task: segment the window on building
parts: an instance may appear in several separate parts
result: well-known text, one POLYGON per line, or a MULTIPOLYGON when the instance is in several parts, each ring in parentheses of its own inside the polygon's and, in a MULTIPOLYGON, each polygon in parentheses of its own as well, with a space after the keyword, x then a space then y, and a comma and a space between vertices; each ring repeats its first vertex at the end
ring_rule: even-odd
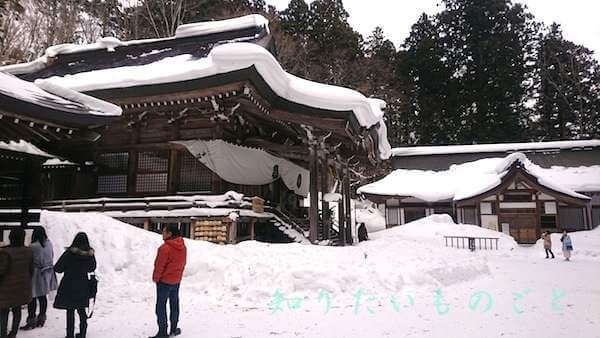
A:
POLYGON ((99 172, 97 184, 97 193, 127 193, 127 180, 128 170, 129 152, 112 152, 110 153, 105 153, 99 154, 96 161, 99 168, 99 172))
POLYGON ((0 177, 0 200, 18 200, 22 198, 22 190, 23 188, 20 180, 16 178, 10 177, 0 177))
POLYGON ((585 230, 584 215, 584 208, 580 207, 564 207, 560 206, 558 211, 560 219, 559 220, 560 228, 566 230, 585 230))
POLYGON ((542 215, 540 220, 541 228, 556 228, 556 216, 554 215, 542 215))
POLYGON ((185 151, 180 153, 179 187, 179 191, 184 192, 207 192, 212 191, 212 179, 213 175, 212 171, 205 166, 197 159, 187 151, 185 151))
POLYGON ((530 202, 534 199, 532 199, 532 194, 528 192, 522 192, 516 193, 518 192, 513 192, 511 193, 506 193, 505 192, 503 201, 506 202, 530 202))
POLYGON ((408 223, 425 217, 426 215, 426 211, 424 207, 423 208, 415 207, 406 207, 408 208, 404 208, 404 213, 405 223, 408 223))
POLYGON ((483 215, 492 215, 494 214, 493 205, 492 203, 488 202, 481 202, 480 205, 480 213, 483 215))
POLYGON ((474 225, 478 224, 477 219, 478 218, 477 211, 476 207, 466 206, 468 207, 463 207, 462 210, 463 216, 462 223, 466 224, 470 224, 474 225))
POLYGON ((135 189, 136 192, 148 193, 153 192, 167 192, 168 175, 169 151, 146 151, 144 152, 139 152, 137 162, 137 171, 135 189))

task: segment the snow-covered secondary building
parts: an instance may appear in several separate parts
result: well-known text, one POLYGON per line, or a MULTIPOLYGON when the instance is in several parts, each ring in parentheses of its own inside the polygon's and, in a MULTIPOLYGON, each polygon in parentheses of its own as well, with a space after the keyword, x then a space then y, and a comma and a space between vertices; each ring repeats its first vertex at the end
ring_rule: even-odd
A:
POLYGON ((252 203, 247 197, 257 196, 266 201, 264 213, 286 233, 304 234, 313 242, 334 238, 344 242, 350 239, 350 183, 353 173, 376 170, 379 163, 392 155, 383 118, 385 101, 368 98, 354 90, 307 81, 285 72, 274 55, 274 42, 266 19, 258 14, 228 20, 182 25, 170 38, 130 41, 105 38, 91 45, 61 45, 48 48, 43 56, 33 62, 1 67, 0 71, 7 72, 45 88, 63 87, 113 103, 123 109, 122 117, 100 132, 101 138, 92 145, 22 137, 35 142, 43 149, 71 161, 74 167, 47 168, 52 183, 44 194, 45 207, 52 210, 89 210, 111 212, 114 217, 147 227, 160 223, 180 223, 185 232, 193 237, 192 218, 201 218, 205 223, 235 213, 237 238, 247 236, 273 239, 272 227, 253 225, 264 221, 256 215, 248 213, 252 203), (342 211, 335 221, 320 209, 328 211, 331 201, 319 198, 332 192, 341 193, 342 201, 334 201, 342 211), (241 199, 231 198, 227 191, 235 191, 246 195, 241 199), (303 199, 310 195, 310 208, 303 208, 303 199), (209 202, 214 194, 220 195, 218 205, 209 202))
POLYGON ((509 234, 521 243, 534 243, 544 231, 581 230, 590 229, 600 224, 600 140, 572 141, 456 146, 410 147, 393 149, 393 165, 395 170, 381 180, 361 187, 358 192, 385 209, 386 225, 390 227, 404 224, 432 214, 443 213, 450 214, 459 222, 477 225, 509 234))
POLYGON ((5 73, 0 72, 0 225, 26 225, 39 219, 39 212, 42 196, 40 192, 42 188, 42 165, 53 156, 22 140, 25 139, 36 143, 45 144, 56 143, 78 145, 89 144, 100 137, 99 129, 118 118, 122 112, 119 107, 64 88, 34 84, 5 73))

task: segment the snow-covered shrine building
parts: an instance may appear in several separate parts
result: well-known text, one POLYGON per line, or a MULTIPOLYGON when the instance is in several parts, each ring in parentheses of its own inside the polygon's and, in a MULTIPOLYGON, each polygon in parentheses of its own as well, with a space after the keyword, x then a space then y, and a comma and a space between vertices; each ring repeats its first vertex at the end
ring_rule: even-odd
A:
POLYGON ((71 163, 44 167, 44 174, 48 179, 42 197, 44 209, 68 211, 96 211, 150 229, 165 223, 179 223, 185 235, 220 242, 235 242, 246 237, 273 241, 336 240, 342 244, 352 240, 352 221, 350 209, 350 182, 355 179, 351 169, 361 172, 372 170, 391 153, 383 120, 384 101, 367 98, 354 90, 307 81, 286 73, 274 56, 274 41, 265 18, 258 14, 228 20, 182 25, 171 38, 128 41, 106 38, 89 45, 59 45, 48 48, 43 56, 33 62, 0 67, 0 72, 6 72, 46 88, 66 88, 118 105, 123 112, 120 118, 99 131, 99 139, 91 143, 74 142, 69 139, 40 139, 23 134, 19 137, 71 163), (330 202, 337 206, 339 218, 324 217, 319 210, 330 210, 330 202))
POLYGON ((379 181, 360 187, 358 192, 379 205, 385 213, 387 227, 401 225, 432 214, 442 213, 449 214, 458 222, 477 225, 509 234, 521 243, 532 243, 539 239, 542 231, 585 230, 600 225, 600 140, 570 141, 454 146, 409 147, 393 149, 393 172, 379 181))

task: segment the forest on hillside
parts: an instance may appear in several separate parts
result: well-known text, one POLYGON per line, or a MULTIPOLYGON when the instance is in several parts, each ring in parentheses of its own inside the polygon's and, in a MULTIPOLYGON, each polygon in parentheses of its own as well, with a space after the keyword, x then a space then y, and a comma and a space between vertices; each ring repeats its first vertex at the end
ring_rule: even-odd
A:
POLYGON ((559 24, 544 25, 522 4, 508 0, 441 0, 442 10, 438 13, 423 13, 402 45, 396 47, 379 27, 365 38, 351 27, 342 0, 316 0, 308 4, 303 0, 292 0, 286 10, 278 11, 263 0, 0 0, 0 64, 26 62, 40 56, 48 46, 64 43, 91 43, 102 37, 110 36, 125 40, 172 36, 179 24, 227 18, 253 13, 260 13, 269 19, 276 42, 276 57, 288 72, 307 79, 357 89, 366 95, 384 99, 388 104, 386 115, 389 139, 393 146, 560 140, 600 138, 600 66, 592 51, 564 38, 559 24))

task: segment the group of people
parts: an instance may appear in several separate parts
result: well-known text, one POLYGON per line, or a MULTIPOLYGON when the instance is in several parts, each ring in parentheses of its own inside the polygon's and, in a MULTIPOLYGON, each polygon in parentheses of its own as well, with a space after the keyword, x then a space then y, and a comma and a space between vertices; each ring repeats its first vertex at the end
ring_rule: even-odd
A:
POLYGON ((43 227, 38 227, 33 230, 30 247, 25 247, 25 229, 17 228, 10 231, 9 238, 10 244, 6 247, 0 248, 0 337, 16 337, 18 330, 31 330, 43 327, 47 318, 46 314, 48 302, 47 296, 51 291, 58 290, 54 302, 54 308, 67 310, 67 338, 86 337, 87 321, 86 309, 89 305, 88 282, 88 274, 96 269, 96 261, 94 255, 94 250, 90 247, 87 235, 82 232, 77 234, 72 243, 54 265, 53 247, 43 227), (20 328, 21 316, 21 307, 27 303, 28 314, 25 325, 20 328), (75 336, 74 331, 74 314, 76 310, 79 314, 80 322, 80 332, 75 336), (56 272, 65 274, 57 287, 56 272), (8 328, 8 314, 12 312, 12 324, 10 332, 8 328))
MULTIPOLYGON (((562 251, 566 261, 569 261, 571 256, 571 252, 573 249, 572 241, 566 230, 565 230, 562 235, 560 239, 562 243, 562 251)), ((544 247, 546 255, 546 259, 550 258, 554 259, 556 257, 552 251, 552 243, 551 236, 550 232, 547 231, 542 234, 542 238, 544 241, 544 247)))
MULTIPOLYGON (((78 233, 55 264, 52 243, 41 226, 33 230, 30 247, 25 246, 26 233, 21 227, 10 230, 8 246, 0 248, 0 338, 15 338, 19 330, 31 330, 43 327, 47 318, 48 293, 57 290, 53 306, 57 309, 66 310, 66 338, 86 338, 89 301, 95 294, 90 289, 89 274, 96 270, 96 259, 87 235, 83 232, 78 233), (21 308, 27 304, 28 315, 24 326, 20 327, 21 317, 21 308), (79 333, 75 334, 75 311, 79 318, 79 333), (64 273, 58 287, 56 273, 64 273), (9 332, 8 328, 10 312, 12 315, 12 324, 9 332)), ((149 338, 164 338, 181 334, 178 326, 179 316, 179 287, 186 262, 186 248, 177 226, 170 225, 163 228, 162 234, 164 242, 160 247, 156 256, 152 278, 156 286, 157 293, 156 312, 159 330, 157 334, 149 338), (170 307, 170 329, 168 332, 166 305, 168 300, 170 307)))

